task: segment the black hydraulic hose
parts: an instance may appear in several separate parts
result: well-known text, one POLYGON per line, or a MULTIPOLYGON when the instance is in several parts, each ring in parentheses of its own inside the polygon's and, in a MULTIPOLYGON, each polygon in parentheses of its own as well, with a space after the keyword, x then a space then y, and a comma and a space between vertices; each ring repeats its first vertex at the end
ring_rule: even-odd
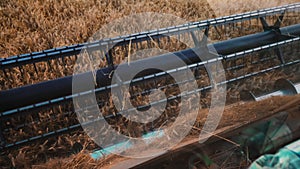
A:
MULTIPOLYGON (((0 92, 0 112, 3 112, 45 101, 65 96, 72 94, 72 75, 64 77, 31 85, 24 86, 0 92)), ((214 48, 219 55, 226 55, 239 52, 274 43, 300 36, 300 24, 280 28, 279 32, 274 30, 259 33, 236 38, 208 45, 208 48, 214 48)), ((138 70, 139 67, 146 65, 156 67, 161 64, 167 71, 178 67, 178 62, 174 59, 174 55, 178 56, 181 59, 187 64, 192 64, 200 61, 198 52, 205 54, 205 50, 201 51, 195 48, 193 49, 188 49, 176 52, 170 54, 166 54, 145 59, 134 61, 130 63, 130 67, 138 70), (193 51, 198 51, 197 54, 193 51)), ((112 72, 112 67, 108 67, 97 70, 96 75, 97 86, 100 87, 111 85, 111 79, 108 75, 112 72)), ((76 75, 83 86, 87 79, 92 79, 92 72, 88 72, 82 74, 76 75)), ((139 74, 140 77, 158 73, 158 70, 152 69, 148 69, 139 74)), ((131 80, 129 79, 121 79, 124 80, 131 80)))

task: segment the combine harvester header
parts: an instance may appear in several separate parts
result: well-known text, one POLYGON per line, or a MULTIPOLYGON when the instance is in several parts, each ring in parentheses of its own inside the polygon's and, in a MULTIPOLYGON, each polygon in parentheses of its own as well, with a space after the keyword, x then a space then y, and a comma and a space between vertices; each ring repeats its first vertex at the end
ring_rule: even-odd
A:
MULTIPOLYGON (((145 97, 155 90, 167 91, 175 90, 178 84, 185 84, 189 81, 175 82, 169 76, 170 72, 179 72, 187 69, 192 71, 199 87, 197 90, 167 95, 167 100, 166 110, 176 110, 172 104, 178 103, 183 96, 190 96, 197 94, 207 96, 214 85, 210 80, 210 76, 205 66, 221 63, 224 69, 219 71, 224 71, 227 79, 217 83, 227 85, 244 82, 248 79, 262 76, 263 74, 289 68, 300 64, 299 52, 300 46, 300 3, 288 5, 212 19, 127 35, 80 44, 52 49, 0 59, 0 74, 5 78, 5 85, 1 87, 0 96, 0 147, 3 152, 28 144, 36 144, 40 141, 77 131, 82 130, 82 125, 78 122, 73 103, 74 98, 81 97, 91 92, 95 92, 99 108, 111 107, 103 118, 91 117, 91 119, 110 121, 116 125, 115 119, 122 119, 123 113, 130 113, 132 109, 125 109, 116 113, 114 106, 111 102, 110 90, 129 83, 132 90, 130 99, 134 100, 141 96, 145 97), (133 79, 126 79, 126 72, 119 72, 119 83, 112 84, 112 77, 119 66, 128 67, 128 63, 122 63, 132 51, 155 48, 161 48, 168 52, 143 59, 134 60, 129 64, 132 71, 141 69, 144 65, 155 67, 163 67, 168 71, 162 71, 155 69, 148 69, 138 73, 133 79), (101 60, 104 64, 98 67, 95 72, 89 72, 73 75, 74 66, 82 50, 97 54, 91 54, 91 58, 97 61, 101 60), (84 90, 73 93, 72 86, 74 77, 83 85, 88 80, 95 78, 95 87, 94 91, 84 90), (180 40, 185 38, 191 39, 194 45, 192 48, 183 45, 180 40), (181 59, 187 65, 183 68, 178 65, 174 55, 181 59), (28 132, 19 137, 18 130, 28 132), (44 125, 37 132, 33 129, 40 125, 44 125), (41 118, 41 114, 47 114, 48 120, 41 118), (53 76, 44 77, 45 72, 53 76), (47 124, 58 124, 48 128, 47 124), (173 45, 180 46, 175 49, 170 47, 173 45), (141 89, 134 92, 133 88, 141 89), (67 123, 61 119, 68 119, 67 123)), ((276 91, 272 95, 291 93, 295 94, 299 92, 299 84, 293 85, 289 83, 289 88, 276 91)), ((135 108, 139 110, 146 110, 151 106, 163 104, 163 99, 145 104, 137 104, 135 108)), ((143 134, 149 135, 149 131, 158 131, 159 127, 152 123, 144 126, 143 134)), ((254 100, 262 100, 265 96, 257 97, 252 93, 247 93, 248 99, 250 94, 254 100)), ((281 87, 289 81, 278 81, 277 84, 281 87)), ((87 104, 86 110, 95 108, 87 104)), ((210 105, 200 105, 205 108, 210 105)))

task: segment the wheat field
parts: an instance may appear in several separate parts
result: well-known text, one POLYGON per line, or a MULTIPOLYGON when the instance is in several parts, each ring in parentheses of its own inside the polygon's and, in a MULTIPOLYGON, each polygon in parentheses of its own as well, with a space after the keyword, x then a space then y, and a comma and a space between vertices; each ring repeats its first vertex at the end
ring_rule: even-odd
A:
MULTIPOLYGON (((1 20, 0 49, 0 56, 1 58, 58 47, 81 43, 85 42, 104 25, 117 19, 134 13, 151 12, 165 13, 174 15, 189 21, 196 21, 249 11, 293 3, 299 0, 287 0, 283 1, 271 0, 259 0, 255 1, 243 0, 168 0, 124 0, 110 0, 106 1, 94 0, 16 0, 0 0, 0 16, 1 20)), ((97 168, 108 162, 94 161, 88 156, 87 152, 83 152, 65 159, 64 158, 52 160, 46 164, 42 164, 38 161, 34 161, 37 155, 29 156, 25 149, 9 154, 9 158, 12 162, 12 166, 18 168, 97 168)), ((85 135, 80 138, 87 139, 85 135)), ((74 141, 70 138, 70 142, 74 141)), ((45 152, 40 153, 45 155, 45 152)))
POLYGON ((269 0, 248 1, 240 0, 191 0, 187 1, 183 0, 127 0, 125 1, 119 0, 99 1, 95 0, 91 1, 85 0, 31 0, 0 0, 0 25, 1 29, 0 40, 0 57, 6 57, 31 52, 39 51, 56 47, 86 42, 90 37, 105 24, 111 22, 116 19, 135 13, 148 12, 155 12, 171 14, 180 17, 189 21, 195 21, 258 9, 297 2, 297 0, 287 0, 283 1, 269 0))

